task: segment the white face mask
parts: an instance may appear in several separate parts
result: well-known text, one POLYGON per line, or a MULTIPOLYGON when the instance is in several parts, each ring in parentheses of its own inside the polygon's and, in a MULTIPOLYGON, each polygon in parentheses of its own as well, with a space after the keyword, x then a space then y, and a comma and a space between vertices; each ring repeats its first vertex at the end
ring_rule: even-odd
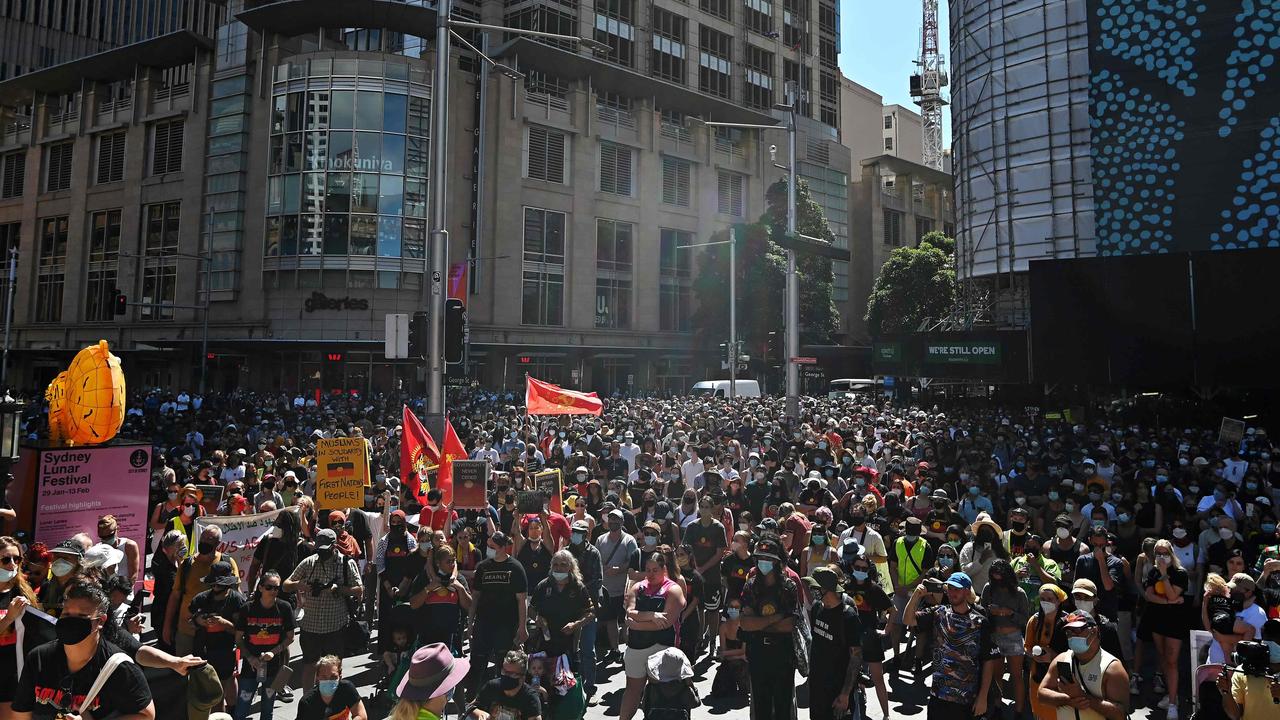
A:
POLYGON ((1057 609, 1058 605, 1056 602, 1051 601, 1041 600, 1040 603, 1043 613, 1048 614, 1053 613, 1057 609))
POLYGON ((1096 604, 1096 600, 1089 600, 1077 599, 1075 602, 1077 609, 1088 613, 1092 613, 1096 604))
POLYGON ((1063 539, 1068 539, 1070 536, 1070 528, 1061 528, 1061 527, 1056 530, 1056 534, 1058 538, 1063 539))
POLYGON ((1224 540, 1232 538, 1234 534, 1232 530, 1228 528, 1220 528, 1218 531, 1219 536, 1224 540))

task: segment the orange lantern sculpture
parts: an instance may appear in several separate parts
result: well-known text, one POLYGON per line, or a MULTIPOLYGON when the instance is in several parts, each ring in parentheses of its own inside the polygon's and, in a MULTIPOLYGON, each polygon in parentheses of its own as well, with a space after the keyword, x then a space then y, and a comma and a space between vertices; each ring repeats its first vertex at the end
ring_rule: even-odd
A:
POLYGON ((122 426, 125 415, 125 380, 119 358, 110 352, 107 341, 101 339, 98 344, 85 347, 76 355, 67 371, 58 375, 46 391, 46 397, 50 402, 50 431, 51 439, 73 445, 98 444, 111 440, 122 426))

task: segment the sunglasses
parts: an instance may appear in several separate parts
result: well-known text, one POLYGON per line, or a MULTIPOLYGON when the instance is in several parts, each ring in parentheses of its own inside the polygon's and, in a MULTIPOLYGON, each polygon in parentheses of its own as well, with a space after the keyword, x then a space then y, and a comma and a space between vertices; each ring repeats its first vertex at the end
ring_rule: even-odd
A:
POLYGON ((197 507, 197 503, 185 503, 184 502, 183 507, 197 507))
POLYGON ((11 566, 17 566, 19 561, 17 557, 9 556, 4 557, 0 557, 0 565, 11 566))
POLYGON ((281 586, 282 585, 276 584, 270 585, 260 585, 259 587, 261 591, 268 592, 274 592, 280 590, 281 586))

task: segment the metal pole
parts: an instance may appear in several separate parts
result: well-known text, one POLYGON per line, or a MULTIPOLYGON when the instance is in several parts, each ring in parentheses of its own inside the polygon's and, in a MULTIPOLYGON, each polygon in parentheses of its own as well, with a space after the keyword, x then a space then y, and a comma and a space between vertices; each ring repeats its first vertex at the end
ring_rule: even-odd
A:
POLYGON ((432 88, 432 156, 431 179, 432 184, 430 248, 430 293, 427 300, 428 326, 428 343, 427 422, 429 431, 436 433, 443 429, 445 409, 444 394, 444 380, 445 366, 443 352, 445 297, 443 286, 448 264, 447 196, 448 180, 448 104, 450 69, 450 23, 452 0, 439 0, 435 55, 435 70, 432 88))
POLYGON ((729 257, 730 270, 729 279, 729 367, 731 384, 729 394, 731 400, 736 399, 736 366, 738 357, 737 346, 736 321, 736 255, 737 233, 735 228, 730 228, 729 257))
POLYGON ((210 207, 208 217, 208 232, 207 249, 201 253, 200 260, 205 263, 205 295, 202 316, 201 372, 200 376, 199 393, 202 398, 206 394, 209 322, 212 286, 212 237, 214 229, 214 210, 210 207))
POLYGON ((7 391, 7 377, 8 357, 10 348, 11 328, 16 282, 16 260, 18 251, 16 247, 11 247, 9 251, 8 283, 5 316, 3 359, 0 363, 0 387, 7 391))
MULTIPOLYGON (((799 388, 798 367, 793 360, 799 356, 800 345, 799 336, 799 297, 796 250, 789 248, 786 252, 785 303, 786 357, 784 358, 786 371, 786 410, 793 420, 799 420, 799 388)), ((792 89, 788 87, 789 120, 788 131, 789 154, 788 205, 787 228, 788 236, 794 240, 796 233, 797 210, 796 205, 796 163, 797 141, 795 106, 796 100, 792 89)))

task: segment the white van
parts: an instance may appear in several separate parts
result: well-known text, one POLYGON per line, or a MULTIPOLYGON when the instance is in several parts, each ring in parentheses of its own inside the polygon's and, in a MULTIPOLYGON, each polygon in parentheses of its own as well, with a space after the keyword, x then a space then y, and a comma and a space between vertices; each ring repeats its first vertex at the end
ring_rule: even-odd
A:
MULTIPOLYGON (((709 395, 719 398, 728 398, 732 381, 726 380, 700 381, 693 386, 691 393, 695 395, 709 395)), ((737 397, 761 397, 759 384, 756 380, 736 380, 734 387, 737 397)))
POLYGON ((871 393, 880 391, 881 381, 869 378, 858 379, 854 378, 830 380, 828 396, 829 399, 844 399, 854 393, 871 393))

